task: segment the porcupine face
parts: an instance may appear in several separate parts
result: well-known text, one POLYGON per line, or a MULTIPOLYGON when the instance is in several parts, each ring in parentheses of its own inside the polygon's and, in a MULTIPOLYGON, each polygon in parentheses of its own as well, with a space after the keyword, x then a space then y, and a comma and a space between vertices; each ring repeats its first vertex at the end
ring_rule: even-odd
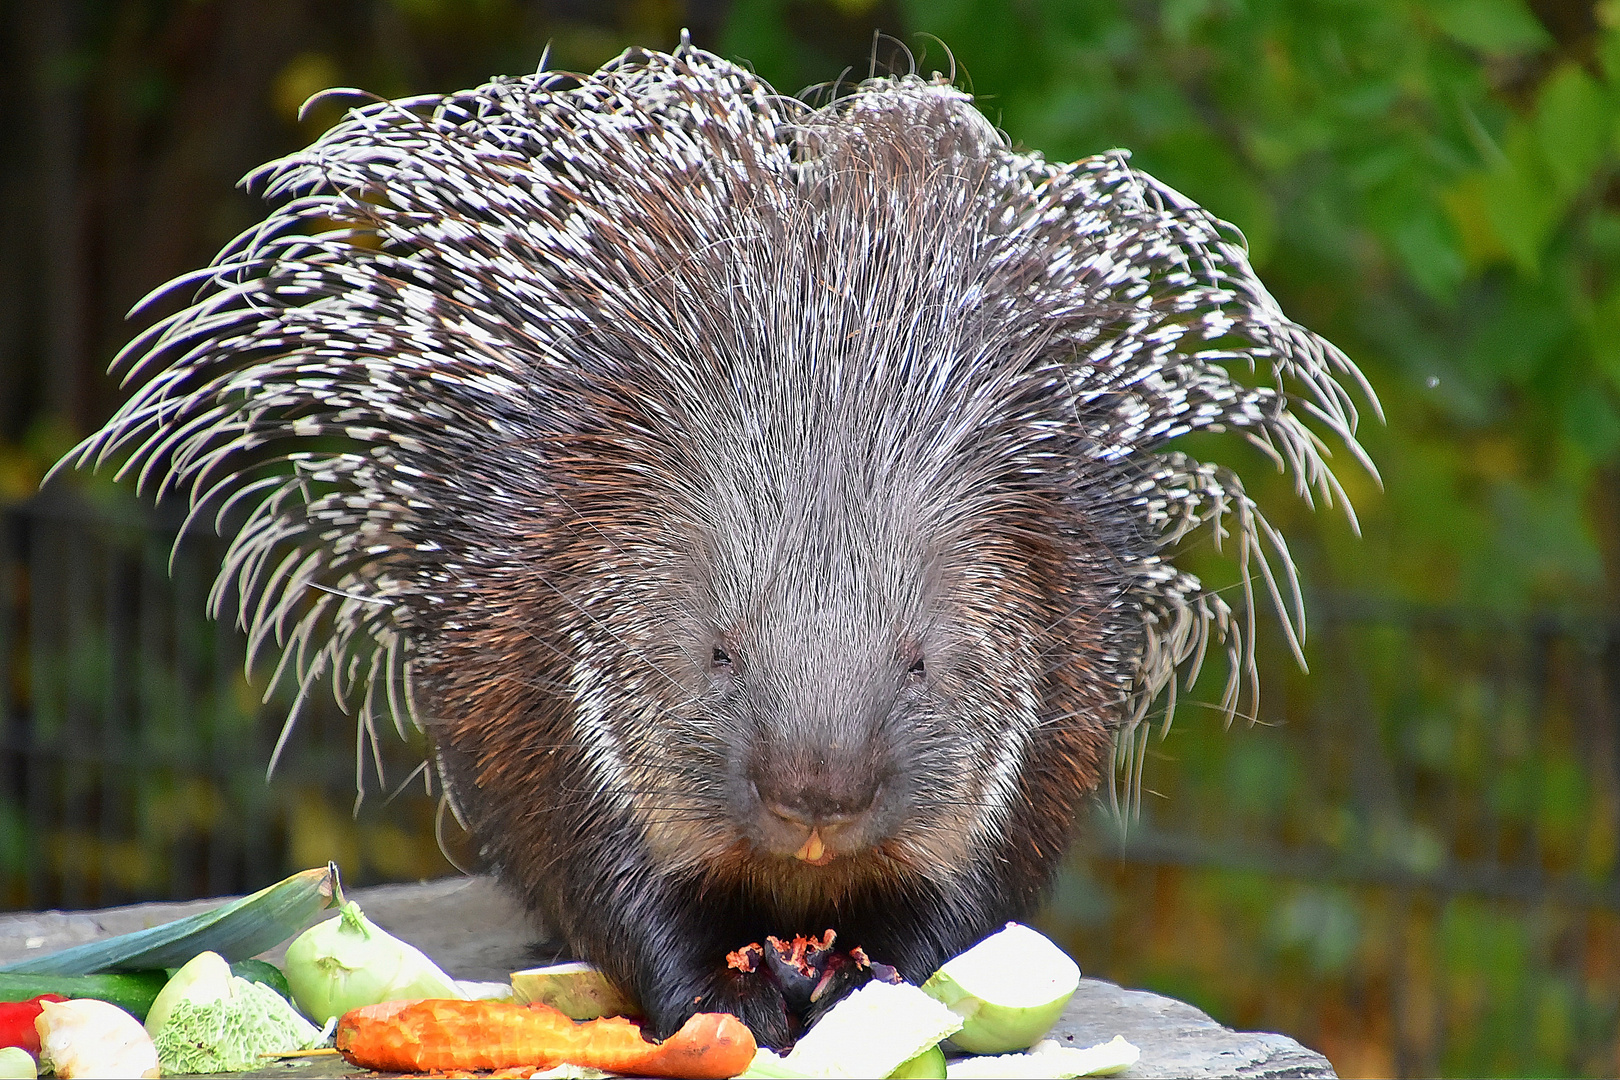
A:
POLYGON ((902 523, 853 491, 785 507, 745 545, 725 544, 712 565, 724 582, 714 590, 709 653, 701 697, 706 721, 725 731, 734 751, 726 765, 725 787, 729 824, 757 857, 798 858, 816 866, 881 845, 906 829, 923 775, 939 776, 953 734, 942 729, 937 701, 931 700, 927 660, 951 615, 944 608, 936 562, 915 535, 896 535, 902 523))
MULTIPOLYGON (((1000 826, 1011 805, 1032 731, 1064 714, 1095 718, 1098 702, 1045 675, 1042 659, 1060 645, 1056 635, 1081 630, 1063 617, 1063 604, 1076 602, 1060 544, 1052 534, 1015 541, 991 530, 933 529, 918 492, 855 485, 815 464, 828 449, 806 452, 805 482, 776 507, 721 540, 711 537, 694 606, 706 616, 689 625, 695 694, 678 722, 727 746, 710 827, 655 822, 650 834, 672 861, 702 856, 708 875, 740 876, 818 895, 896 873, 942 873, 965 858, 1000 826)), ((1099 724, 1088 732, 1093 768, 1105 736, 1099 724)), ((1095 772, 1073 778, 1078 791, 1095 782, 1095 772)))
POLYGON ((1029 325, 997 316, 1016 301, 1020 265, 984 219, 963 214, 984 182, 984 162, 939 163, 978 120, 942 97, 927 115, 890 120, 826 148, 831 167, 793 187, 754 193, 700 251, 684 256, 679 310, 663 320, 688 332, 659 339, 650 364, 646 322, 594 326, 588 345, 598 364, 576 412, 596 419, 547 472, 564 483, 554 567, 543 603, 551 639, 595 642, 561 677, 582 707, 574 738, 615 749, 602 783, 625 791, 646 842, 664 867, 812 904, 884 878, 945 875, 1004 837, 1007 820, 1033 800, 1025 772, 1033 748, 1059 801, 1042 791, 1038 813, 1062 833, 1080 796, 1095 785, 1124 692, 1131 619, 1114 605, 1124 553, 1146 546, 1082 467, 1069 384, 1029 325))

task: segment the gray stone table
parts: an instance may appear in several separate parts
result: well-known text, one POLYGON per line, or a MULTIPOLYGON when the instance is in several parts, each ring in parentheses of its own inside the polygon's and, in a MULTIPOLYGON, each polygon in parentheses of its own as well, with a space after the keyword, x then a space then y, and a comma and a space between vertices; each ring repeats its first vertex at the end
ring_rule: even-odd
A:
MULTIPOLYGON (((1086 978, 1051 1035, 1068 1045, 1087 1046, 1122 1035, 1141 1049, 1142 1057, 1127 1077, 1241 1078, 1334 1077, 1327 1058, 1282 1035, 1232 1031, 1192 1006, 1151 992, 1127 990, 1107 981, 1086 978)), ((357 889, 350 894, 379 925, 422 949, 452 975, 460 979, 504 980, 510 971, 551 960, 535 928, 516 904, 488 878, 474 877, 357 889)), ((95 911, 0 914, 0 965, 86 941, 166 922, 216 905, 219 901, 136 905, 95 911)), ((314 1059, 267 1068, 262 1075, 295 1078, 352 1075, 355 1071, 336 1059, 314 1059)), ((263 955, 279 962, 283 948, 263 955)))

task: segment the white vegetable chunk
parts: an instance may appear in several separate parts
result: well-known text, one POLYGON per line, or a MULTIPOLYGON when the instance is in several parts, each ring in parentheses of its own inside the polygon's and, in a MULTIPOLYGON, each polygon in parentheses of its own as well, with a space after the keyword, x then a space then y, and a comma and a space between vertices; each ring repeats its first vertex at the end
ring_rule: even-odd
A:
POLYGON ((1064 1047, 1052 1040, 1042 1040, 1030 1052, 995 1056, 972 1056, 947 1062, 947 1080, 1046 1080, 1067 1080, 1071 1078, 1111 1076, 1124 1072, 1140 1059, 1140 1050, 1119 1035, 1109 1042, 1085 1048, 1064 1047))
POLYGON ((116 1006, 94 999, 76 999, 63 1002, 44 1002, 35 1026, 41 1037, 41 1059, 50 1063, 60 1080, 74 1080, 98 1078, 157 1078, 160 1074, 158 1056, 151 1037, 139 1020, 116 1006))
POLYGON ((961 1028, 960 1017, 915 986, 874 981, 854 992, 828 1012, 795 1046, 781 1064, 804 1076, 837 1078, 884 1077, 961 1028))

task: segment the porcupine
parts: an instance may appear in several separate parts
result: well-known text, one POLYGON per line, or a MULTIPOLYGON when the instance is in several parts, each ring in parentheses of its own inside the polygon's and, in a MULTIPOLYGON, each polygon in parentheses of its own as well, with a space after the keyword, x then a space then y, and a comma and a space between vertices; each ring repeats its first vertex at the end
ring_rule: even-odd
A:
POLYGON ((119 359, 143 383, 76 460, 111 459, 235 529, 210 606, 236 606, 255 651, 273 635, 303 697, 324 676, 373 741, 382 714, 427 730, 434 772, 498 875, 573 948, 633 994, 658 1033, 698 1010, 733 1010, 769 1045, 793 1037, 778 991, 726 968, 726 952, 767 935, 832 929, 913 980, 1042 899, 1084 802, 1139 760, 1147 713, 1214 644, 1228 654, 1227 715, 1254 674, 1251 572, 1263 579, 1292 641, 1304 627, 1288 551, 1234 475, 1173 447, 1185 432, 1232 431, 1293 473, 1299 495, 1348 505, 1306 416, 1371 469, 1355 439, 1357 393, 1377 402, 1347 357, 1285 317, 1249 267, 1241 236, 1115 152, 1064 165, 1012 147, 947 78, 873 77, 819 107, 778 95, 750 71, 682 42, 672 54, 633 50, 591 75, 501 78, 466 93, 361 103, 310 146, 249 176, 277 207, 208 266, 166 287, 197 289, 190 304, 132 341, 119 359), (1242 565, 1246 602, 1233 606, 1166 557, 1194 529, 1224 537, 1242 565))

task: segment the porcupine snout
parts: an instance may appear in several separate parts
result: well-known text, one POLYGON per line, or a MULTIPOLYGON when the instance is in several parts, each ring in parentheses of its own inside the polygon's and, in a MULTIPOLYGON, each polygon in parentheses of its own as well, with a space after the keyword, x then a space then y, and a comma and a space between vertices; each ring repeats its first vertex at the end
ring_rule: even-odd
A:
POLYGON ((839 856, 853 856, 878 845, 892 835, 904 817, 907 800, 904 763, 908 689, 887 670, 890 664, 866 662, 863 677, 842 673, 846 666, 821 658, 802 666, 821 668, 816 678, 773 678, 777 692, 749 693, 752 687, 742 687, 754 714, 746 752, 741 757, 745 830, 757 852, 793 857, 817 867, 839 856))
POLYGON ((775 748, 758 747, 747 774, 757 807, 755 814, 763 846, 773 854, 791 855, 814 865, 824 865, 837 854, 849 855, 872 845, 882 832, 882 814, 876 813, 887 770, 881 764, 885 755, 870 745, 849 745, 829 742, 818 746, 800 745, 787 754, 775 748))
MULTIPOLYGON (((747 637, 718 652, 731 728, 743 737, 734 741, 738 821, 757 856, 796 858, 815 867, 880 846, 903 826, 911 802, 908 777, 919 729, 923 665, 919 657, 870 623, 836 616, 859 605, 843 592, 851 588, 865 605, 873 602, 873 591, 860 585, 861 573, 850 573, 840 588, 814 589, 806 595, 776 598, 747 637)), ((877 625, 894 626, 896 612, 877 625)))

